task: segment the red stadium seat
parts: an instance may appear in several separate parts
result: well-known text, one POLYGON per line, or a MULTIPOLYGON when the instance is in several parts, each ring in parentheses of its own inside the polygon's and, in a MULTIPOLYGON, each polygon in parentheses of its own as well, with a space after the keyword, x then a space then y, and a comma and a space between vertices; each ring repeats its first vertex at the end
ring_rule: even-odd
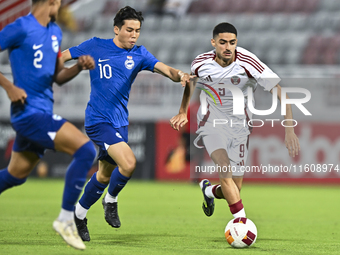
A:
POLYGON ((298 0, 300 1, 292 0, 286 0, 286 4, 284 10, 285 12, 290 13, 296 12, 300 12, 302 11, 305 4, 306 0, 298 0))
POLYGON ((314 48, 310 47, 307 47, 304 52, 303 54, 302 63, 303 64, 309 65, 313 65, 318 63, 318 57, 320 53, 316 52, 314 48))
POLYGON ((311 13, 316 11, 318 7, 319 3, 319 0, 305 0, 304 3, 302 10, 303 12, 307 13, 311 13))
POLYGON ((266 12, 273 13, 278 12, 282 12, 282 9, 283 11, 286 4, 286 0, 271 0, 267 2, 267 4, 266 9, 265 7, 266 12))
POLYGON ((326 50, 322 51, 322 54, 320 54, 320 64, 332 65, 336 64, 337 60, 337 50, 334 48, 327 48, 326 50))
POLYGON ((267 6, 269 1, 272 1, 270 0, 253 0, 248 2, 248 11, 254 13, 260 13, 265 12, 267 6))
POLYGON ((202 13, 209 12, 209 5, 208 1, 200 0, 196 1, 192 1, 188 9, 188 13, 202 13))
POLYGON ((209 9, 211 13, 221 13, 230 12, 231 9, 230 8, 232 5, 232 0, 210 0, 206 2, 209 2, 209 9))

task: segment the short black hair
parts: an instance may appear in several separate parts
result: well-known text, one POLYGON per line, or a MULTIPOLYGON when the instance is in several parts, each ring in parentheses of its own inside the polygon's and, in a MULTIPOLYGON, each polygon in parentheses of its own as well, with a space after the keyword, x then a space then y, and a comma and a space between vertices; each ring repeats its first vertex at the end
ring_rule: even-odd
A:
POLYGON ((220 33, 232 33, 236 35, 237 38, 237 31, 236 29, 232 24, 228 23, 224 22, 226 23, 221 23, 215 26, 214 30, 213 31, 213 37, 214 39, 216 35, 217 36, 220 33))
POLYGON ((140 25, 142 25, 142 21, 145 19, 142 16, 142 12, 138 11, 140 12, 137 11, 133 8, 129 6, 125 6, 118 11, 114 19, 114 23, 113 26, 117 26, 120 29, 124 24, 124 20, 136 20, 140 21, 140 25))

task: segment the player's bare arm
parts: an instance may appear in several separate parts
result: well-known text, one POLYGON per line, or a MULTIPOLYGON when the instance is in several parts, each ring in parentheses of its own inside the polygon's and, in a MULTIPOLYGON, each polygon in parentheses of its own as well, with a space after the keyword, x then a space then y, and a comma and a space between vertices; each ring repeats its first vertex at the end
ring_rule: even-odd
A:
POLYGON ((182 71, 171 67, 161 62, 157 62, 154 67, 154 72, 158 73, 162 75, 171 79, 172 81, 177 82, 181 82, 182 86, 183 87, 185 87, 189 82, 191 77, 192 78, 196 76, 191 76, 187 73, 182 72, 182 71))
MULTIPOLYGON (((5 90, 9 98, 12 103, 19 103, 24 104, 25 100, 27 97, 26 91, 16 86, 11 82, 1 73, 0 74, 0 86, 2 86, 5 90)), ((0 50, 1 52, 1 48, 0 46, 0 50)))
MULTIPOLYGON (((300 151, 300 147, 299 140, 294 131, 293 122, 291 121, 293 118, 292 113, 292 109, 290 104, 286 104, 286 114, 284 117, 287 121, 287 126, 285 129, 285 145, 289 152, 289 155, 293 157, 297 156, 299 151, 300 151)), ((281 101, 281 87, 278 83, 274 88, 277 88, 278 99, 281 101)), ((286 98, 288 99, 288 97, 286 94, 286 98)), ((273 90, 272 88, 271 92, 271 94, 273 90)))
POLYGON ((64 66, 64 64, 66 61, 71 59, 71 56, 68 50, 67 50, 62 53, 62 57, 58 58, 57 69, 55 77, 55 82, 59 85, 61 85, 65 83, 73 78, 77 75, 83 70, 89 70, 94 69, 95 65, 95 61, 94 60, 91 56, 87 55, 81 56, 79 57, 77 63, 70 67, 69 68, 64 66))
POLYGON ((187 113, 191 97, 195 88, 197 80, 197 78, 191 78, 189 83, 185 88, 179 112, 178 114, 170 119, 170 124, 173 129, 179 131, 179 128, 184 126, 188 121, 187 117, 187 113))

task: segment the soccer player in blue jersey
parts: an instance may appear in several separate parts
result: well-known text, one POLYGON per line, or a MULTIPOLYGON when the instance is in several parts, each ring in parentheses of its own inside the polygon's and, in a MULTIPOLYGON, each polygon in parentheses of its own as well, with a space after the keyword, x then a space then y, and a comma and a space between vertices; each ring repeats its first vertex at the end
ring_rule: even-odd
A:
POLYGON ((75 219, 79 234, 84 241, 90 241, 86 216, 88 210, 101 196, 108 184, 108 192, 102 200, 106 221, 113 227, 117 228, 121 226, 117 210, 117 197, 130 178, 136 166, 136 159, 128 143, 128 112, 127 107, 131 86, 140 71, 147 70, 161 74, 176 82, 181 82, 184 87, 189 81, 190 75, 159 62, 145 47, 135 45, 140 33, 143 18, 141 13, 128 6, 118 11, 114 19, 114 39, 101 39, 95 37, 63 52, 63 60, 75 59, 84 54, 92 55, 96 62, 95 69, 90 71, 91 85, 91 93, 85 115, 85 128, 88 135, 98 146, 100 150, 99 157, 99 168, 86 185, 83 195, 76 206, 75 219))
POLYGON ((53 96, 52 85, 54 81, 61 85, 71 79, 84 69, 90 69, 94 67, 94 59, 89 56, 79 56, 78 62, 70 68, 65 68, 61 57, 60 46, 62 35, 60 28, 54 22, 60 6, 60 0, 33 0, 31 13, 6 26, 0 33, 0 50, 8 49, 14 81, 14 85, 0 73, 0 85, 5 89, 11 102, 11 123, 16 132, 16 136, 10 162, 7 168, 0 170, 0 193, 12 187, 23 184, 30 173, 44 154, 45 148, 60 151, 73 156, 73 160, 67 170, 61 211, 58 217, 53 223, 53 227, 63 238, 68 244, 78 249, 85 249, 85 245, 79 236, 74 221, 74 206, 78 199, 86 180, 86 176, 93 163, 96 153, 93 143, 80 131, 70 123, 61 117, 53 114, 53 96))

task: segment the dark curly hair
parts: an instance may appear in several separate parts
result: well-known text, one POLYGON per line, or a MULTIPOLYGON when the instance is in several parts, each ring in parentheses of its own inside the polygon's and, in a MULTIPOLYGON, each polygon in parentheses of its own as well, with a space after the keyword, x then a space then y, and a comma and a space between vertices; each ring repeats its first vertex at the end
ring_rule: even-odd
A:
POLYGON ((140 21, 140 25, 142 26, 142 23, 144 19, 142 16, 142 12, 138 12, 133 8, 129 6, 125 6, 119 10, 114 18, 114 22, 113 26, 117 26, 120 30, 124 24, 124 20, 136 20, 140 21))

